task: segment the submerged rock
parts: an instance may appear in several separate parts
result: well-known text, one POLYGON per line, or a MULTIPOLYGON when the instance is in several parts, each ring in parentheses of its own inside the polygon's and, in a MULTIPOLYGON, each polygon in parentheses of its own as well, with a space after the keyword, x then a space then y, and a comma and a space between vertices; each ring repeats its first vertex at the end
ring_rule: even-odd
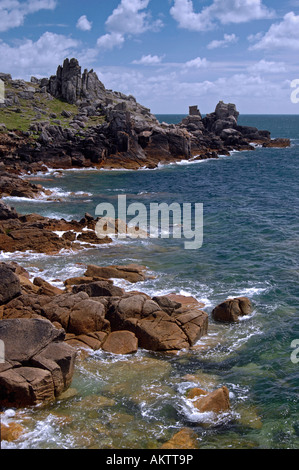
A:
POLYGON ((188 399, 192 399, 194 407, 202 413, 206 412, 221 413, 228 411, 230 408, 229 392, 226 386, 209 393, 201 389, 197 388, 190 390, 187 396, 188 399))
POLYGON ((183 428, 172 437, 168 442, 164 443, 161 447, 161 449, 198 449, 197 435, 194 431, 188 428, 183 428))

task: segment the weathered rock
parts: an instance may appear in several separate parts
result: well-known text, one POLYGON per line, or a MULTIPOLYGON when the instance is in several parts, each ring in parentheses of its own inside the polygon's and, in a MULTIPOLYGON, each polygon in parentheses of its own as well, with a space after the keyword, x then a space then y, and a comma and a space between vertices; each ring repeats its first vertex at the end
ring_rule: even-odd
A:
POLYGON ((73 374, 76 354, 75 350, 64 342, 65 334, 64 330, 58 330, 46 319, 15 319, 11 320, 1 320, 0 325, 0 338, 5 344, 5 363, 0 365, 0 407, 21 407, 35 405, 39 403, 51 401, 70 386, 73 374))
POLYGON ((18 215, 15 209, 9 206, 2 201, 0 201, 0 220, 3 220, 14 219, 18 218, 18 215))
POLYGON ((35 294, 23 295, 5 305, 3 316, 6 319, 19 318, 46 318, 53 323, 57 322, 61 325, 67 333, 72 333, 76 335, 87 334, 99 331, 110 331, 110 324, 105 318, 106 309, 102 303, 91 300, 86 293, 81 292, 77 294, 65 294, 52 296, 35 294))
POLYGON ((250 300, 246 297, 239 297, 241 298, 229 299, 214 308, 212 312, 212 316, 215 321, 224 322, 239 322, 241 317, 251 314, 252 310, 252 306, 250 300))
POLYGON ((200 310, 180 309, 169 309, 167 314, 154 300, 149 299, 144 294, 128 294, 119 299, 112 299, 109 305, 106 317, 110 322, 112 330, 128 330, 133 332, 138 339, 139 345, 142 348, 155 351, 170 351, 188 348, 194 344, 201 337, 207 333, 208 319, 208 315, 200 310))
POLYGON ((10 265, 0 264, 0 306, 8 302, 17 296, 21 295, 21 287, 19 279, 13 271, 10 265))
POLYGON ((276 138, 278 139, 273 139, 269 141, 263 143, 263 147, 280 148, 290 147, 291 143, 290 139, 276 138))
POLYGON ((129 354, 136 353, 138 349, 138 340, 132 332, 128 331, 117 331, 109 334, 109 335, 102 346, 103 350, 110 353, 124 355, 129 354))
POLYGON ((35 277, 33 281, 33 284, 39 288, 37 292, 38 294, 42 295, 46 295, 53 296, 63 294, 62 290, 52 285, 43 279, 39 277, 35 277))
POLYGON ((72 333, 76 335, 86 334, 98 331, 108 331, 110 328, 110 324, 105 318, 105 314, 106 312, 103 304, 91 300, 87 294, 83 292, 74 295, 70 294, 65 294, 53 297, 51 302, 44 306, 44 315, 51 321, 58 321, 68 333, 72 333))
POLYGON ((108 279, 123 279, 127 280, 132 283, 134 283, 145 280, 145 267, 132 264, 133 265, 121 266, 111 266, 101 267, 93 265, 89 265, 85 274, 86 277, 98 277, 108 279))
POLYGON ((96 282, 92 282, 80 285, 75 285, 71 291, 76 294, 80 292, 85 292, 91 297, 99 297, 103 296, 114 297, 119 297, 124 295, 124 290, 118 287, 113 285, 113 283, 102 281, 98 281, 96 282))

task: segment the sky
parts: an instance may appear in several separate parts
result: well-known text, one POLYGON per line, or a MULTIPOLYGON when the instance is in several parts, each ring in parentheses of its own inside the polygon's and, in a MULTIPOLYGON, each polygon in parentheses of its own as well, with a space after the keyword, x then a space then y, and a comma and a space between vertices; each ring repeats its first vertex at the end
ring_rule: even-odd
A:
POLYGON ((241 114, 299 114, 299 104, 291 101, 292 82, 299 79, 298 55, 299 51, 299 0, 150 0, 0 0, 0 72, 10 73, 14 79, 19 78, 30 80, 31 76, 48 77, 56 73, 57 66, 67 58, 76 57, 83 69, 93 69, 107 88, 135 96, 138 102, 147 107, 155 114, 187 114, 190 105, 197 105, 203 114, 213 111, 219 101, 235 103, 241 114))

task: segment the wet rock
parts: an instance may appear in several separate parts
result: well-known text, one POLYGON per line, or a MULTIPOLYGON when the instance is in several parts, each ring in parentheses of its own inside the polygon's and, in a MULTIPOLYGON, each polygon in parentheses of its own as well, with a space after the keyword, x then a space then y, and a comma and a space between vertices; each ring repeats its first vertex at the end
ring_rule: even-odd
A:
POLYGON ((204 391, 200 389, 194 389, 189 392, 189 398, 194 400, 193 404, 201 413, 208 412, 212 412, 217 414, 229 411, 230 407, 229 392, 225 386, 210 393, 204 391))
POLYGON ((24 433, 25 429, 21 424, 12 422, 7 425, 2 423, 1 424, 1 432, 0 430, 1 441, 13 442, 18 440, 24 433))
POLYGON ((250 300, 246 297, 241 297, 239 298, 229 299, 219 305, 212 310, 212 316, 215 321, 224 322, 239 322, 241 317, 249 315, 252 313, 252 306, 250 300))
POLYGON ((196 434, 193 430, 187 428, 183 428, 172 437, 168 442, 164 443, 161 447, 161 449, 198 449, 197 435, 196 434))

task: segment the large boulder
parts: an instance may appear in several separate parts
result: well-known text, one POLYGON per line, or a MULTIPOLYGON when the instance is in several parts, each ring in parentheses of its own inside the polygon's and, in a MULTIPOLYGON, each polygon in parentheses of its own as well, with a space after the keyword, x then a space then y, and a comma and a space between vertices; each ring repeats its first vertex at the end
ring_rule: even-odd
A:
POLYGON ((64 342, 65 330, 55 328, 47 319, 12 319, 0 321, 0 338, 5 348, 5 362, 0 365, 0 407, 22 407, 34 405, 44 402, 52 401, 68 388, 72 380, 76 355, 76 351, 64 342))
POLYGON ((222 322, 228 322, 235 323, 240 321, 240 317, 250 315, 252 311, 252 307, 250 299, 246 297, 241 297, 239 298, 229 299, 214 308, 212 312, 212 316, 215 321, 222 322))
POLYGON ((119 299, 112 299, 109 304, 106 317, 110 322, 112 330, 128 330, 133 332, 138 339, 139 347, 149 350, 158 351, 175 351, 189 348, 204 335, 207 333, 208 323, 208 315, 204 312, 195 308, 191 309, 182 307, 180 303, 160 298, 155 298, 160 302, 158 303, 144 294, 136 294, 132 293, 126 295, 119 299))

